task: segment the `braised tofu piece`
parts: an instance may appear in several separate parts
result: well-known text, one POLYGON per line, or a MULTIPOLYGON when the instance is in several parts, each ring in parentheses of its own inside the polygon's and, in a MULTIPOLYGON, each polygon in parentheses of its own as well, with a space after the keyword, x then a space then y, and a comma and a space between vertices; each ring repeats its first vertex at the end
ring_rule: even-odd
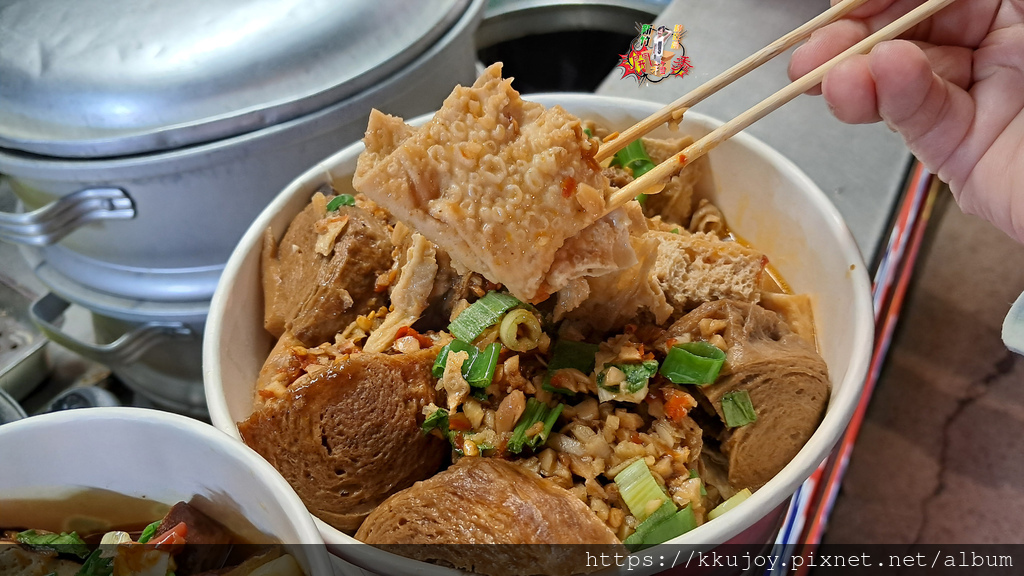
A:
POLYGON ((567 278, 548 278, 548 272, 566 241, 605 215, 609 182, 594 159, 598 140, 586 137, 579 119, 557 106, 546 109, 539 104, 523 101, 495 63, 470 87, 457 87, 431 121, 416 129, 396 118, 372 111, 364 140, 366 151, 360 156, 353 182, 354 188, 389 209, 395 217, 431 240, 464 268, 479 273, 492 282, 504 284, 512 294, 523 301, 538 302, 565 286, 567 278))
POLYGON ((750 302, 756 302, 760 294, 759 283, 767 259, 763 253, 733 241, 721 240, 712 234, 687 232, 683 230, 677 233, 667 232, 650 232, 659 242, 654 274, 669 303, 677 313, 682 313, 704 302, 722 299, 732 299, 750 302))

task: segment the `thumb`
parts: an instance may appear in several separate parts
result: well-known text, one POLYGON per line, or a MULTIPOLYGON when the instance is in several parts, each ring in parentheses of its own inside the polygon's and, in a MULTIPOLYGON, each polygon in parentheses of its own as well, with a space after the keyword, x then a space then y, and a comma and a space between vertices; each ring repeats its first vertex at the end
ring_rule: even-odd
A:
POLYGON ((878 44, 869 55, 868 67, 874 82, 878 113, 889 126, 901 134, 911 151, 933 172, 956 189, 961 186, 978 158, 967 150, 960 150, 974 120, 975 108, 974 101, 966 91, 943 79, 934 72, 924 51, 915 44, 905 41, 892 41, 878 44))

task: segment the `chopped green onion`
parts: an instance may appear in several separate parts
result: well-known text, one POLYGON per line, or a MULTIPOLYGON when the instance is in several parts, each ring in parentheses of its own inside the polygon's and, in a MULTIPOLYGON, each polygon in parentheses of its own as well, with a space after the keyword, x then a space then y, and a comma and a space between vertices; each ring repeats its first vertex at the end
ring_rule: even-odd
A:
POLYGON ((648 531, 643 543, 653 545, 663 543, 696 528, 697 524, 695 515, 691 505, 687 505, 664 521, 658 524, 648 531))
POLYGON ((476 347, 461 340, 456 339, 444 346, 438 354, 432 367, 432 375, 436 378, 440 378, 443 376, 449 352, 465 352, 470 356, 463 362, 462 371, 464 375, 472 365, 473 361, 479 355, 479 351, 476 347))
POLYGON ((631 551, 635 551, 666 542, 696 528, 697 524, 695 515, 691 506, 689 505, 678 511, 673 503, 668 502, 638 526, 635 532, 623 542, 631 551))
MULTIPOLYGON (((655 164, 646 151, 641 139, 637 139, 615 154, 610 165, 618 165, 629 169, 634 179, 641 176, 654 168, 655 164)), ((636 198, 641 205, 645 204, 647 194, 640 194, 636 198)))
POLYGON ((666 358, 661 367, 660 373, 674 383, 679 384, 688 384, 705 385, 714 383, 725 360, 725 352, 710 343, 699 341, 677 344, 670 349, 666 358))
POLYGON ((587 137, 588 138, 592 137, 593 135, 590 129, 588 128, 584 128, 583 131, 584 133, 587 137))
POLYGON ((747 488, 745 488, 738 492, 731 497, 714 508, 708 515, 708 520, 712 520, 718 517, 734 508, 739 504, 744 501, 752 495, 751 491, 747 488))
POLYGON ((657 360, 647 360, 637 364, 625 364, 618 366, 626 375, 627 388, 626 392, 631 394, 637 392, 647 385, 649 379, 657 373, 659 367, 657 360))
POLYGON ((531 311, 523 309, 514 309, 507 313, 502 320, 499 329, 499 336, 503 344, 512 350, 519 352, 525 352, 536 348, 539 344, 540 339, 543 334, 542 328, 538 319, 531 311), (525 329, 526 334, 520 338, 519 334, 520 328, 525 329))
POLYGON ((547 439, 564 406, 560 404, 552 410, 545 404, 533 398, 529 398, 525 409, 508 442, 508 450, 513 453, 519 454, 525 446, 536 448, 543 444, 547 439), (527 438, 526 433, 538 422, 543 422, 544 426, 543 430, 532 438, 527 438))
POLYGON ((666 500, 655 512, 637 526, 637 531, 646 531, 672 516, 679 510, 675 503, 671 500, 666 500))
POLYGON ((34 530, 27 530, 15 534, 15 540, 20 543, 36 549, 49 550, 64 554, 72 554, 85 559, 90 553, 88 546, 74 531, 70 533, 51 533, 41 534, 34 530))
POLYGON ((549 410, 544 420, 544 429, 538 434, 532 438, 529 442, 530 447, 535 449, 544 443, 548 438, 558 418, 562 413, 564 405, 560 403, 555 408, 549 410))
POLYGON ((495 342, 490 344, 474 358, 467 370, 465 363, 463 365, 463 369, 464 377, 471 386, 478 388, 487 388, 492 382, 499 356, 501 345, 495 342))
POLYGON ((641 139, 637 139, 630 143, 624 148, 615 154, 611 165, 618 165, 628 169, 631 171, 633 178, 638 178, 654 168, 655 164, 647 152, 641 139))
POLYGON ((473 388, 471 393, 473 397, 482 402, 489 400, 489 395, 487 392, 486 388, 473 388))
POLYGON ((494 343, 487 346, 482 352, 472 345, 460 340, 454 340, 442 348, 435 360, 431 370, 434 377, 439 378, 443 376, 449 352, 466 352, 469 356, 463 363, 461 369, 462 376, 472 386, 478 388, 487 388, 493 379, 500 351, 500 344, 494 343))
POLYGON ((145 543, 149 541, 155 535, 158 528, 162 521, 163 520, 158 520, 146 526, 146 527, 142 532, 138 540, 138 543, 145 543))
POLYGON ((355 200, 353 196, 349 194, 340 194, 331 200, 327 205, 327 211, 335 211, 342 206, 355 206, 355 200))
POLYGON ((757 416, 751 401, 749 394, 746 390, 739 390, 725 393, 722 398, 721 402, 723 415, 727 426, 731 428, 740 427, 756 421, 757 416))
POLYGON ((553 354, 548 366, 548 371, 552 372, 567 368, 577 369, 584 374, 590 374, 594 369, 596 355, 599 349, 598 345, 589 343, 560 339, 553 345, 553 354))
POLYGON ((648 505, 652 500, 671 501, 657 483, 643 458, 639 458, 617 474, 614 479, 621 495, 633 515, 639 521, 644 521, 653 512, 648 512, 648 505))
POLYGON ((545 377, 541 389, 554 393, 575 396, 576 392, 572 390, 551 385, 552 376, 559 370, 568 369, 575 369, 584 374, 589 374, 594 370, 596 355, 599 349, 599 345, 584 342, 560 339, 553 346, 552 357, 548 364, 548 372, 545 377))
MULTIPOLYGON (((696 469, 690 469, 689 472, 689 476, 692 480, 694 478, 701 479, 696 469)), ((707 493, 702 479, 700 485, 700 495, 705 497, 707 493)))
POLYGON ((511 295, 491 291, 472 304, 462 312, 448 325, 448 331, 461 341, 472 342, 487 328, 493 325, 510 309, 522 303, 511 295))
POLYGON ((106 558, 102 557, 103 549, 96 549, 90 554, 76 574, 76 576, 111 576, 113 572, 114 557, 106 558))
POLYGON ((675 234, 679 234, 680 233, 680 229, 678 227, 671 229, 671 233, 675 234))
POLYGON ((428 434, 435 430, 439 431, 444 438, 448 440, 451 444, 454 451, 461 456, 465 453, 460 447, 459 437, 463 437, 468 433, 460 430, 452 430, 450 427, 450 416, 448 411, 443 408, 438 408, 428 416, 420 427, 424 435, 428 434))
POLYGON ((529 398, 525 409, 508 442, 508 450, 513 453, 520 453, 527 442, 526 431, 543 418, 543 411, 547 406, 533 398, 529 398))
POLYGON ((621 383, 619 386, 619 391, 629 394, 634 394, 642 389, 647 385, 649 378, 658 372, 658 364, 656 360, 647 360, 637 364, 608 364, 602 372, 598 375, 597 382, 599 386, 607 387, 604 383, 607 373, 607 368, 614 367, 622 371, 625 376, 624 387, 621 383))
POLYGON ((645 520, 638 525, 633 533, 622 542, 632 551, 636 551, 643 548, 646 542, 648 546, 655 544, 648 542, 647 537, 648 533, 656 526, 669 518, 678 511, 677 506, 671 501, 666 501, 652 514, 645 520))
POLYGON ((440 430, 443 434, 447 435, 448 429, 448 412, 443 408, 439 408, 427 416, 421 427, 424 434, 427 434, 436 429, 440 430))

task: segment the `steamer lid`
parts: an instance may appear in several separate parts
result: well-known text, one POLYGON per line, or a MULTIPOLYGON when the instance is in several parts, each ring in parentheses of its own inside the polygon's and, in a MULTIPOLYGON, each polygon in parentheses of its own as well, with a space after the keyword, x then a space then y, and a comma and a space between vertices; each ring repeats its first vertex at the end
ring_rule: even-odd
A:
POLYGON ((0 0, 0 147, 50 156, 88 158, 119 156, 172 149, 246 133, 304 115, 348 98, 396 73, 433 45, 454 25, 473 0, 121 0, 0 0))

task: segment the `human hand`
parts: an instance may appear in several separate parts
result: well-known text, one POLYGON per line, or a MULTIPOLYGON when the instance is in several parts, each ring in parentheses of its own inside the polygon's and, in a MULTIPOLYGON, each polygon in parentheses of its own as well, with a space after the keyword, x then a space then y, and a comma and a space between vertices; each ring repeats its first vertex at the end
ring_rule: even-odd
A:
MULTIPOLYGON (((882 121, 902 135, 910 150, 934 173, 949 184, 957 202, 965 212, 983 217, 1017 240, 1024 243, 1024 0, 959 0, 911 30, 902 39, 879 43, 869 54, 854 56, 827 73, 820 88, 835 117, 849 124, 882 121)), ((924 0, 871 0, 846 17, 819 30, 793 54, 789 69, 790 78, 797 78, 916 7, 924 0)))

